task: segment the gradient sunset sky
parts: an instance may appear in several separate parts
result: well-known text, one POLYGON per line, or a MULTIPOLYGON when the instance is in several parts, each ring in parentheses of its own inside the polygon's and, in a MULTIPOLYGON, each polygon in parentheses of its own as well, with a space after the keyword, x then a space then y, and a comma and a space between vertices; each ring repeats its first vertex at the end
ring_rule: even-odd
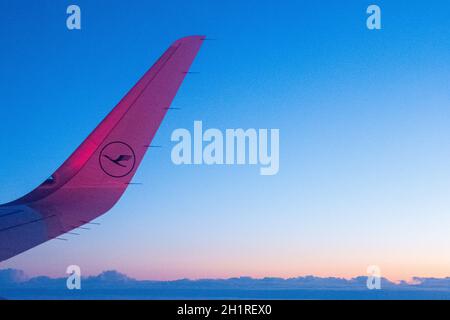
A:
POLYGON ((214 40, 205 42, 191 70, 200 72, 187 77, 173 105, 183 109, 170 111, 153 141, 164 148, 149 151, 134 181, 144 184, 131 186, 115 208, 79 236, 67 235, 68 242, 54 240, 0 264, 0 268, 21 268, 31 275, 62 276, 69 264, 78 264, 85 275, 113 268, 139 279, 218 278, 237 276, 266 276, 289 277, 308 275, 349 277, 366 274, 368 265, 379 265, 383 276, 396 280, 419 276, 450 277, 450 23, 448 17, 450 2, 446 0, 394 1, 214 1, 90 1, 1 1, 0 105, 0 203, 11 201, 35 188, 62 163, 174 40, 190 34, 205 34, 214 40), (170 160, 172 130, 192 127, 194 120, 202 120, 204 128, 280 128, 280 172, 274 176, 259 176, 259 166, 175 166, 170 160), (382 8, 382 31, 369 31, 366 27, 366 8, 374 2, 382 8), (66 27, 66 7, 72 3, 82 7, 82 31, 69 31, 66 27))

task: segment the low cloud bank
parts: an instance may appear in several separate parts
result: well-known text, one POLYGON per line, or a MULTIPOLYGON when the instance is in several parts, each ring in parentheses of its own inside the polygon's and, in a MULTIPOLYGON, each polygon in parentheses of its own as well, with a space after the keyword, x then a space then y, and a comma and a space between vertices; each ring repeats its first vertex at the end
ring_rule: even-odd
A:
POLYGON ((381 290, 367 290, 367 276, 362 276, 349 279, 329 277, 306 276, 286 279, 280 278, 267 278, 257 279, 246 277, 223 279, 209 279, 193 280, 185 279, 170 281, 136 280, 116 271, 106 271, 98 275, 82 278, 82 290, 68 290, 66 286, 66 278, 28 277, 23 271, 11 269, 0 270, 0 296, 9 299, 397 299, 450 299, 450 277, 444 278, 431 278, 415 277, 410 283, 404 281, 397 283, 392 282, 385 278, 381 278, 381 290))

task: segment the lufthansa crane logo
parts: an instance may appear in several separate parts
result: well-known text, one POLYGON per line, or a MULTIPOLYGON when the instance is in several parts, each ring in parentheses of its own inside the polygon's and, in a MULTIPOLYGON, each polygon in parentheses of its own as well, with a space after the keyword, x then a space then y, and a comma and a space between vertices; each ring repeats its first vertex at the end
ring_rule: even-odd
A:
POLYGON ((119 178, 124 177, 131 173, 134 168, 135 164, 135 154, 132 148, 127 144, 123 142, 118 141, 112 142, 106 145, 102 150, 99 157, 99 161, 101 169, 108 175, 115 178, 119 178))

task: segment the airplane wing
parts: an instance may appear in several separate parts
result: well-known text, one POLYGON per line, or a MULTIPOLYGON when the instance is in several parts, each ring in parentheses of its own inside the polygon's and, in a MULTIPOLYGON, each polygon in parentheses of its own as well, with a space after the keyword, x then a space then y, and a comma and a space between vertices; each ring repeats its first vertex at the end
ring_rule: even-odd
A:
POLYGON ((201 36, 191 36, 177 40, 167 50, 78 148, 51 177, 30 193, 17 200, 0 206, 0 262, 10 258, 47 241, 58 237, 91 221, 111 209, 120 198, 131 181, 167 111, 205 38, 201 36))

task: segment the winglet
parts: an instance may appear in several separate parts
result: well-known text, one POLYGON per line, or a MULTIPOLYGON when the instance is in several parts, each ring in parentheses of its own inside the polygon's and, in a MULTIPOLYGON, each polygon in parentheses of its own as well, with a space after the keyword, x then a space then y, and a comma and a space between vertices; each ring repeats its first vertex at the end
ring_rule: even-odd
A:
MULTIPOLYGON (((36 189, 24 197, 17 200, 13 204, 33 202, 42 199, 65 185, 86 166, 89 161, 106 141, 115 140, 119 141, 131 139, 136 144, 133 148, 137 148, 136 161, 139 165, 145 152, 141 150, 140 145, 150 145, 152 140, 180 86, 196 55, 205 37, 200 35, 182 37, 175 41, 106 117, 88 137, 51 177, 36 189)), ((135 169, 128 175, 128 180, 134 175, 135 169)), ((87 184, 93 178, 85 180, 87 184)))
POLYGON ((56 238, 62 234, 89 222, 109 210, 119 199, 130 183, 167 111, 201 46, 205 36, 188 36, 175 41, 78 148, 47 181, 25 196, 13 202, 0 206, 0 262, 51 239, 56 238))

